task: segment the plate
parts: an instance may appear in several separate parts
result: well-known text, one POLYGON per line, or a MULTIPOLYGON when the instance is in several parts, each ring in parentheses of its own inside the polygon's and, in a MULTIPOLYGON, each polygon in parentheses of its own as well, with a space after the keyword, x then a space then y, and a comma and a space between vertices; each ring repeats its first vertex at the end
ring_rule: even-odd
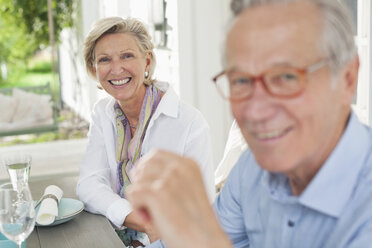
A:
MULTIPOLYGON (((84 210, 84 204, 80 201, 75 199, 69 198, 61 198, 60 202, 58 206, 58 216, 56 216, 55 221, 52 223, 48 225, 41 225, 37 223, 34 224, 37 226, 53 226, 61 224, 66 222, 72 219, 77 215, 84 210)), ((36 211, 36 217, 41 204, 39 204, 39 206, 35 209, 36 211)))

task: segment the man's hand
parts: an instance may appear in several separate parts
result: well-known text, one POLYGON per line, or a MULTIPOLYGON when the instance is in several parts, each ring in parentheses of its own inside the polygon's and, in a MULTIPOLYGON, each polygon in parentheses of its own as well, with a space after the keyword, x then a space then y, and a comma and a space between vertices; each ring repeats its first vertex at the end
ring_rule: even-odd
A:
POLYGON ((146 223, 153 224, 159 233, 161 238, 165 241, 168 246, 173 248, 194 247, 231 247, 230 241, 220 227, 208 200, 205 190, 201 174, 198 166, 194 161, 168 152, 160 151, 156 151, 142 158, 133 173, 132 178, 132 185, 128 188, 127 195, 134 208, 138 210, 141 217, 146 223))

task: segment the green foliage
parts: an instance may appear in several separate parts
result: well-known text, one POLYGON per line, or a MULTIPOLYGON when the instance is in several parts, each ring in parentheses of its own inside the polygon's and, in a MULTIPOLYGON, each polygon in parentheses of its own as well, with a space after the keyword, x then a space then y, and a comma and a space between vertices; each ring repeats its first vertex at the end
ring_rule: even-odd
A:
POLYGON ((26 27, 21 20, 21 16, 15 11, 15 7, 10 0, 0 0, 0 41, 0 60, 5 61, 9 63, 14 63, 16 62, 22 64, 22 60, 32 55, 34 51, 37 47, 34 37, 26 32, 26 27))
MULTIPOLYGON (((48 13, 48 9, 47 0, 12 0, 16 8, 16 12, 23 20, 28 34, 32 34, 35 39, 39 45, 49 45, 49 36, 48 13)), ((54 28, 54 36, 58 39, 59 34, 64 27, 70 27, 73 23, 73 16, 72 18, 74 0, 52 0, 52 9, 54 28)))
MULTIPOLYGON (((9 64, 24 64, 27 58, 31 57, 37 49, 43 48, 49 45, 48 5, 47 4, 47 0, 0 0, 0 61, 5 61, 9 64)), ((52 0, 52 8, 54 27, 54 33, 56 42, 58 42, 59 34, 64 27, 71 27, 73 24, 73 11, 75 0, 52 0)))
POLYGON ((20 87, 27 86, 32 86, 43 85, 47 82, 52 82, 53 80, 51 70, 51 63, 46 61, 41 61, 36 63, 29 67, 23 67, 19 65, 15 66, 14 65, 9 67, 9 78, 4 82, 0 83, 0 88, 20 87))
POLYGON ((36 63, 34 63, 28 70, 27 68, 27 72, 38 73, 50 73, 52 70, 52 66, 50 62, 48 61, 40 61, 36 63))
POLYGON ((10 139, 6 139, 0 138, 0 147, 4 147, 13 145, 26 144, 39 143, 55 141, 60 140, 77 139, 86 138, 86 132, 78 131, 73 132, 70 134, 67 133, 62 130, 59 131, 61 132, 56 133, 52 132, 48 132, 40 134, 32 134, 21 137, 19 136, 14 136, 14 138, 10 139))

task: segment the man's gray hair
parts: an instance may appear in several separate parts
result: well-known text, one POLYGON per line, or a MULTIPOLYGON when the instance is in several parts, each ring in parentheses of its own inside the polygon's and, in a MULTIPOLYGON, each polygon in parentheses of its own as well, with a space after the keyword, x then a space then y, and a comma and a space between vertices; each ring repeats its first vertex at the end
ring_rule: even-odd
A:
POLYGON ((330 66, 333 73, 337 73, 341 68, 355 56, 356 52, 356 47, 354 39, 354 27, 349 13, 345 6, 342 5, 339 0, 231 0, 231 9, 233 12, 234 16, 238 16, 244 9, 260 5, 280 3, 287 3, 297 1, 307 1, 315 4, 323 14, 324 18, 324 26, 323 35, 320 42, 320 49, 330 61, 330 66))

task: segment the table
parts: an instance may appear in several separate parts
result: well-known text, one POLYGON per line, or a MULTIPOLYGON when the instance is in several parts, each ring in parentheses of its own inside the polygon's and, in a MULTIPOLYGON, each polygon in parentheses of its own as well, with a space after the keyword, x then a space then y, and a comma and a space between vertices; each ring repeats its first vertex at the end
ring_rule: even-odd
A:
MULTIPOLYGON (((118 248, 125 247, 124 245, 115 232, 111 224, 104 216, 92 214, 84 211, 70 221, 56 226, 48 227, 36 227, 27 240, 27 248, 86 248, 101 248, 103 247, 108 248, 113 247, 118 248)), ((55 179, 51 179, 33 182, 32 177, 29 184, 34 201, 38 200, 41 196, 48 185, 54 184, 61 188, 64 192, 63 198, 73 198, 77 199, 75 192, 75 188, 77 183, 78 177, 70 177, 72 176, 55 179)))

